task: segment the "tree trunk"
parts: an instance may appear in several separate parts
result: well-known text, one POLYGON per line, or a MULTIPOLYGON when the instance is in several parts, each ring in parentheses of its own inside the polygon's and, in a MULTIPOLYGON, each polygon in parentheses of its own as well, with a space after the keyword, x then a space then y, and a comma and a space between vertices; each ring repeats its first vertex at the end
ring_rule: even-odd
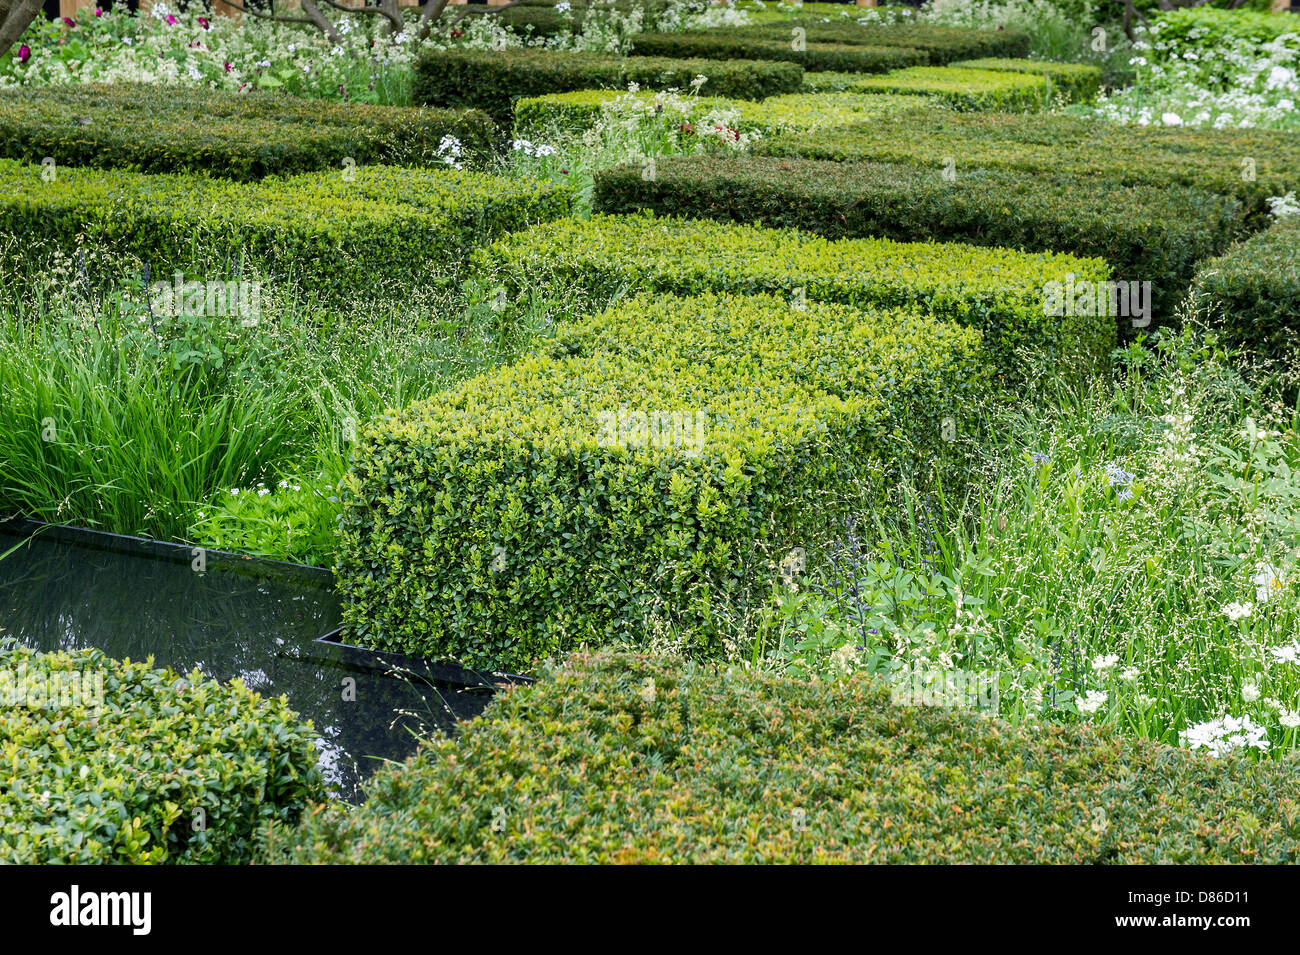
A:
POLYGON ((0 0, 0 57, 7 55, 10 49, 23 34, 44 8, 42 0, 0 0))

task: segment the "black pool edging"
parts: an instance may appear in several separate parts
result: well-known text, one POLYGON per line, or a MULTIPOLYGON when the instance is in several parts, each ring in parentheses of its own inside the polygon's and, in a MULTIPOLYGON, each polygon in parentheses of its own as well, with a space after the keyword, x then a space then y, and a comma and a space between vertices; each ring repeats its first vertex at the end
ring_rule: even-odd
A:
MULTIPOLYGON (((101 550, 132 553, 175 563, 191 564, 200 549, 209 568, 251 576, 304 581, 333 586, 334 574, 329 568, 257 557, 179 543, 119 534, 93 529, 47 523, 15 516, 0 516, 0 535, 11 535, 26 540, 35 537, 101 550)), ((493 691, 512 685, 535 683, 535 678, 516 674, 470 669, 450 661, 435 661, 391 651, 376 650, 342 642, 340 627, 312 639, 311 644, 322 649, 321 657, 334 664, 379 675, 392 675, 396 672, 409 673, 429 681, 475 690, 493 691)), ((0 546, 0 554, 4 554, 9 548, 0 546)))

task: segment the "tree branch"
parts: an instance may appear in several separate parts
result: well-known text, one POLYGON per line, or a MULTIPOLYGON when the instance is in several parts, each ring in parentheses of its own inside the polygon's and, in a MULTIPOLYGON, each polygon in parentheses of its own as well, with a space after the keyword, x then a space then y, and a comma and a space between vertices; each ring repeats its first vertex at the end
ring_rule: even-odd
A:
POLYGON ((0 10, 0 38, 0 57, 7 55, 10 49, 17 41, 41 12, 43 5, 42 0, 0 0, 4 5, 0 10))

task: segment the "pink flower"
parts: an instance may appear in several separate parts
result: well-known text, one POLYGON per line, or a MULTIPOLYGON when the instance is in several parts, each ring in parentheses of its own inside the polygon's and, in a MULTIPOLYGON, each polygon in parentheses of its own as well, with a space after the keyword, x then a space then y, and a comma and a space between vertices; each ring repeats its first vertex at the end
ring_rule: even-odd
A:
POLYGON ((166 22, 170 25, 174 25, 179 22, 177 18, 173 15, 169 14, 166 17, 166 22))
POLYGON ((229 62, 224 62, 223 65, 226 72, 230 72, 232 69, 232 64, 229 62))
POLYGON ((205 30, 209 30, 209 21, 205 18, 201 16, 197 18, 197 21, 201 27, 205 30))
POLYGON ((63 23, 70 28, 75 28, 75 22, 70 18, 65 16, 61 18, 63 23))
POLYGON ((97 7, 94 12, 94 16, 98 18, 102 16, 102 9, 97 7))
POLYGON ((21 44, 18 49, 17 56, 18 63, 24 63, 31 57, 31 51, 28 45, 24 44, 21 44))

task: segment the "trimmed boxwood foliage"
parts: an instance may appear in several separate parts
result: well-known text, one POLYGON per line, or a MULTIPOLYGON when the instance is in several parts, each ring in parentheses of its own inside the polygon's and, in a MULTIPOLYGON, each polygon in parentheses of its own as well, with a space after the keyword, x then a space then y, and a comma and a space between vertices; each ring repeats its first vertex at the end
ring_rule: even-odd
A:
POLYGON ((487 373, 365 428, 341 492, 341 553, 337 575, 349 640, 368 646, 520 672, 583 643, 673 641, 695 656, 717 656, 731 632, 725 614, 771 595, 772 565, 797 545, 813 550, 843 517, 860 481, 878 492, 883 476, 907 467, 926 468, 952 447, 941 439, 942 417, 957 414, 989 393, 977 331, 902 313, 867 313, 839 305, 704 293, 696 297, 636 297, 577 326, 561 327, 554 351, 487 373), (690 415, 677 439, 626 416, 653 413, 690 415))
POLYGON ((1300 183, 1300 139, 1292 133, 1267 130, 1220 130, 1200 128, 1122 126, 1057 114, 963 114, 919 110, 898 116, 889 123, 841 127, 820 137, 778 136, 755 143, 756 153, 831 160, 867 160, 913 164, 934 169, 946 155, 955 159, 959 170, 986 168, 1048 174, 1074 179, 1097 175, 1127 185, 1190 186, 1243 198, 1258 219, 1265 213, 1267 197, 1286 194, 1300 183))
MULTIPOLYGON (((940 164, 943 153, 934 154, 935 168, 862 162, 841 164, 793 159, 697 156, 660 158, 653 180, 644 179, 639 166, 620 166, 596 173, 593 205, 598 212, 619 213, 647 210, 663 215, 708 218, 803 230, 835 238, 875 236, 903 241, 950 240, 1034 251, 1054 250, 1103 259, 1113 267, 1115 280, 1152 282, 1157 315, 1168 315, 1190 282, 1196 262, 1227 247, 1240 223, 1240 204, 1234 199, 1180 187, 1123 186, 1096 179, 1064 180, 999 170, 958 168, 955 181, 945 181, 940 164)), ((1126 318, 1120 322, 1120 330, 1133 328, 1126 318)))
POLYGON ((415 102, 431 106, 482 109, 504 125, 512 119, 514 101, 519 98, 595 87, 625 89, 631 82, 648 89, 690 89, 692 80, 700 74, 708 77, 699 93, 743 99, 760 99, 767 96, 800 91, 803 70, 799 65, 780 61, 675 59, 652 57, 623 57, 591 53, 566 52, 535 48, 502 50, 446 50, 425 52, 414 66, 413 94, 415 102))
POLYGON ((448 169, 422 170, 377 166, 357 167, 350 182, 342 173, 311 173, 244 184, 196 175, 148 175, 125 171, 60 168, 53 182, 42 181, 40 166, 0 159, 0 234, 16 235, 33 255, 48 253, 50 247, 70 252, 81 243, 135 255, 165 277, 196 262, 195 256, 243 262, 243 267, 268 279, 300 279, 306 291, 325 300, 348 303, 357 295, 407 290, 465 256, 477 243, 570 212, 572 194, 565 186, 448 169))
POLYGON ((473 254, 471 262, 514 295, 581 289, 586 302, 604 302, 630 288, 686 295, 707 291, 796 295, 799 288, 806 299, 866 307, 918 307, 939 318, 978 328, 1001 380, 1021 386, 1030 368, 1075 369, 1085 374, 1104 366, 1116 342, 1115 323, 1107 318, 1046 316, 1043 287, 1050 281, 1104 281, 1110 273, 1105 262, 1049 252, 1031 253, 947 243, 899 243, 884 239, 829 239, 800 232, 710 221, 597 214, 588 220, 564 219, 505 237, 473 254))
MULTIPOLYGON (((1040 109, 1048 100, 1052 88, 1045 77, 1024 73, 932 66, 918 66, 889 73, 883 76, 859 76, 843 86, 838 78, 847 74, 835 74, 830 82, 839 88, 862 93, 920 94, 932 96, 950 108, 963 111, 1000 110, 1009 112, 1040 109)), ((815 90, 821 83, 815 74, 805 74, 805 88, 815 90)))
POLYGON ((670 863, 973 863, 978 864, 1293 863, 1300 860, 1300 807, 1295 756, 1257 762, 1235 754, 1217 759, 1083 725, 1019 728, 956 708, 892 705, 888 689, 860 674, 836 682, 799 682, 756 670, 726 669, 626 653, 577 654, 537 683, 502 693, 455 737, 428 741, 410 760, 382 767, 368 783, 368 801, 358 810, 322 805, 294 829, 278 826, 264 858, 269 862, 398 864, 475 862, 670 863))
POLYGON ((76 84, 0 91, 0 156, 39 163, 48 155, 60 166, 124 167, 146 172, 200 171, 216 176, 247 181, 273 174, 340 167, 345 156, 360 164, 442 166, 439 148, 447 135, 460 141, 464 164, 481 164, 491 155, 496 134, 491 118, 479 111, 422 109, 308 101, 291 96, 257 92, 240 94, 195 88, 179 98, 173 89, 145 84, 76 84))
POLYGON ((1090 102, 1095 98, 1100 88, 1102 73, 1100 68, 1089 64, 1065 63, 1024 59, 987 57, 953 62, 947 65, 956 68, 965 68, 1009 72, 1028 73, 1044 76, 1052 83, 1053 87, 1071 101, 1090 102))
POLYGON ((777 23, 767 23, 729 29, 728 33, 742 37, 767 37, 791 43, 795 29, 803 29, 807 43, 838 43, 877 47, 892 46, 916 49, 925 52, 933 65, 943 65, 955 60, 982 57, 1024 58, 1028 53, 1032 37, 1023 32, 1003 30, 986 30, 928 24, 864 24, 856 22, 823 22, 804 18, 777 23))
POLYGON ((718 31, 707 31, 698 33, 638 34, 632 38, 632 54, 637 56, 690 57, 719 60, 745 59, 787 61, 797 63, 806 70, 830 70, 859 73, 881 73, 893 69, 930 62, 924 52, 903 47, 873 47, 847 44, 809 43, 801 50, 796 50, 789 41, 737 36, 718 31))
POLYGON ((1300 335, 1300 219, 1283 219, 1266 231, 1251 237, 1231 248, 1223 256, 1201 264, 1193 284, 1193 300, 1200 315, 1214 323, 1234 346, 1251 349, 1273 358, 1294 355, 1300 335))
POLYGON ((317 767, 316 732, 290 710, 284 699, 264 699, 237 680, 225 686, 195 672, 186 677, 139 663, 113 661, 96 650, 40 654, 12 643, 0 644, 0 862, 14 864, 194 863, 227 864, 251 861, 257 836, 272 822, 295 823, 302 807, 327 795, 317 767))
MULTIPOLYGON (((796 93, 772 97, 759 101, 736 100, 719 97, 690 97, 695 116, 703 116, 714 109, 733 109, 739 114, 742 129, 756 128, 764 132, 817 130, 832 126, 850 125, 906 109, 923 108, 933 100, 923 96, 855 93, 796 93)), ((616 90, 582 90, 520 99, 515 104, 515 135, 530 137, 543 136, 556 129, 576 130, 590 128, 599 118, 602 108, 618 97, 631 95, 650 103, 656 93, 644 91, 633 94, 616 90)), ((815 76, 828 75, 851 76, 855 74, 805 74, 815 76)))

